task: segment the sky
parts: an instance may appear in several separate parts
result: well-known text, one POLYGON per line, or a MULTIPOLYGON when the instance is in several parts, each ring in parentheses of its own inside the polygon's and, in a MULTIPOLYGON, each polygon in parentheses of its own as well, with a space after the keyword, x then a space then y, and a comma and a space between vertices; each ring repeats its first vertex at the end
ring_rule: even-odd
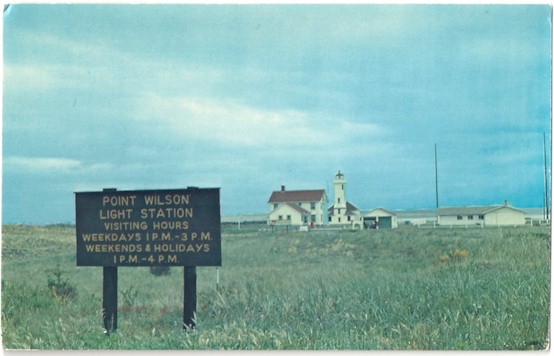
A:
POLYGON ((516 207, 542 207, 544 199, 543 133, 550 146, 552 9, 547 5, 395 5, 353 4, 345 5, 237 4, 125 5, 18 4, 10 6, 3 17, 2 223, 75 223, 74 192, 103 190, 181 189, 189 186, 221 188, 221 215, 269 213, 268 200, 273 190, 325 189, 332 201, 332 181, 338 170, 345 174, 347 200, 363 210, 381 207, 389 210, 435 208, 435 143, 437 147, 439 206, 501 205, 506 200, 516 207))

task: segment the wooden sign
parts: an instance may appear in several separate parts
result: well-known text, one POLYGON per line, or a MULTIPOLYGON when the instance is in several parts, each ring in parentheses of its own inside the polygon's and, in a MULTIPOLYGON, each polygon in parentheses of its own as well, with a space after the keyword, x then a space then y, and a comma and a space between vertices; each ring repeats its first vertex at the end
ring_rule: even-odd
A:
POLYGON ((118 266, 184 266, 183 329, 195 329, 196 291, 196 266, 221 266, 221 227, 219 193, 219 188, 189 188, 177 190, 118 191, 114 189, 105 189, 101 192, 75 192, 76 212, 77 266, 103 266, 103 323, 107 334, 117 331, 117 304, 118 266))
POLYGON ((77 266, 221 266, 221 236, 219 188, 200 189, 196 187, 178 190, 107 191, 75 193, 76 207, 77 266))

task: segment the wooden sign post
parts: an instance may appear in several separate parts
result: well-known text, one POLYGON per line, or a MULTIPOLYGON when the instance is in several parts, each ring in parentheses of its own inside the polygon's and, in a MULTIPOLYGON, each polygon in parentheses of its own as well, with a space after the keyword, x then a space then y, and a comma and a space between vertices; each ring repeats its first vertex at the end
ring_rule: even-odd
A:
POLYGON ((118 274, 117 267, 103 267, 103 322, 104 328, 107 333, 113 332, 117 330, 117 280, 118 274))
POLYGON ((117 330, 117 293, 118 267, 153 266, 184 266, 184 276, 183 329, 193 329, 196 325, 196 266, 221 266, 221 225, 219 195, 219 188, 190 188, 185 189, 167 190, 118 191, 114 189, 106 189, 101 192, 75 192, 76 210, 77 266, 103 266, 103 320, 105 331, 109 333, 117 330))
POLYGON ((196 307, 196 267, 184 267, 184 295, 183 318, 183 324, 184 328, 189 329, 194 329, 196 325, 195 319, 196 307))

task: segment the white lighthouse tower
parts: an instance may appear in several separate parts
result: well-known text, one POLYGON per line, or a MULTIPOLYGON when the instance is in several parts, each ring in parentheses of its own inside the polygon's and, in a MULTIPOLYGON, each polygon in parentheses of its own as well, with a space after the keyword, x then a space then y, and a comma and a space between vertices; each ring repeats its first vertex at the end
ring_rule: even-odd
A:
POLYGON ((346 192, 345 194, 346 181, 343 174, 339 170, 335 177, 333 182, 334 186, 334 215, 338 216, 345 215, 347 206, 346 203, 346 192))
POLYGON ((346 201, 346 180, 344 175, 339 169, 333 181, 334 187, 334 205, 328 209, 329 223, 331 225, 351 226, 354 228, 361 228, 363 225, 363 221, 360 210, 356 206, 346 201))

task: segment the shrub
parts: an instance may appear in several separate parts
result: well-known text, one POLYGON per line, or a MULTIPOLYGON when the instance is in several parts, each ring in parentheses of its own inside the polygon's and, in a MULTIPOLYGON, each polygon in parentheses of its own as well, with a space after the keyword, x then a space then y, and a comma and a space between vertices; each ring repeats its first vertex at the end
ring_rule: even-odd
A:
POLYGON ((62 279, 63 271, 60 270, 59 263, 55 270, 51 272, 52 274, 47 277, 47 281, 48 287, 55 299, 59 302, 64 304, 76 298, 77 294, 76 288, 66 279, 62 279))
POLYGON ((155 266, 151 266, 150 269, 150 273, 155 276, 165 276, 170 274, 170 267, 161 266, 159 267, 155 266))

